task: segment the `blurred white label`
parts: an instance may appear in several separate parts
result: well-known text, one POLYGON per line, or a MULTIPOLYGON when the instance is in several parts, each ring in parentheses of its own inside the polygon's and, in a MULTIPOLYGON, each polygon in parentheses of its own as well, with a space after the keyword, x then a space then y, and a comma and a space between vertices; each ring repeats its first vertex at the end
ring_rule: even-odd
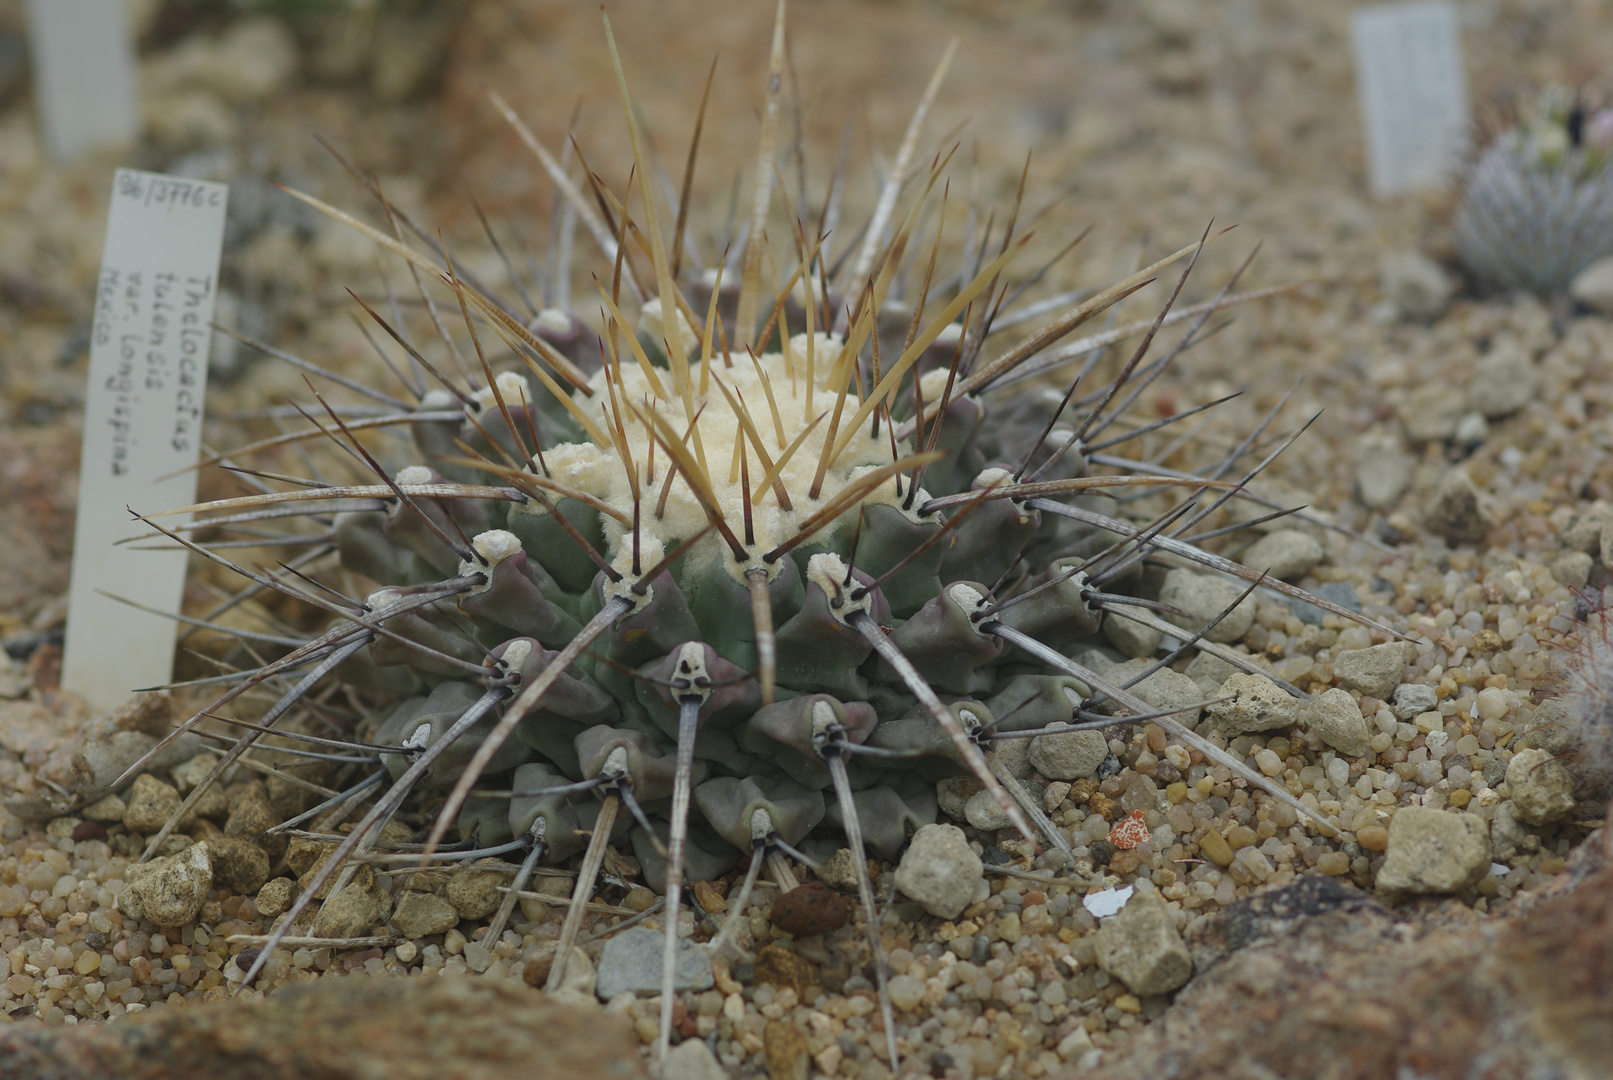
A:
POLYGON ((125 0, 28 0, 30 46, 36 98, 48 150, 53 159, 65 162, 95 145, 131 142, 140 127, 135 72, 134 47, 125 0))
MULTIPOLYGON (((94 316, 62 683, 97 709, 116 706, 133 690, 168 682, 175 649, 175 621, 119 601, 118 597, 161 612, 178 612, 187 563, 187 552, 141 550, 168 540, 119 545, 119 540, 150 535, 154 530, 131 519, 129 508, 143 514, 193 503, 197 476, 186 469, 198 461, 211 331, 228 188, 224 185, 119 168, 115 175, 94 316)), ((184 524, 185 517, 161 519, 169 530, 184 524)))
POLYGON ((1375 5, 1358 9, 1352 18, 1357 87, 1364 131, 1371 189, 1380 198, 1444 184, 1470 144, 1469 114, 1459 37, 1457 7, 1451 0, 1419 0, 1412 2, 1375 5))

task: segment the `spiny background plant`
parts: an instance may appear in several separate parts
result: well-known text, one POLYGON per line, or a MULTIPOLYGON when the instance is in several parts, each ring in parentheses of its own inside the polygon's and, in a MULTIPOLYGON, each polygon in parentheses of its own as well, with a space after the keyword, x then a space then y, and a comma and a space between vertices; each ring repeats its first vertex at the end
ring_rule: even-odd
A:
POLYGON ((1070 843, 998 757, 999 742, 1149 719, 1330 833, 1333 826, 1286 790, 1127 688, 1193 648, 1255 673, 1251 658, 1208 640, 1223 617, 1261 585, 1394 636, 1388 629, 1202 547, 1224 529, 1192 530, 1236 498, 1264 517, 1319 518, 1260 500, 1243 487, 1300 433, 1267 434, 1275 409, 1231 451, 1170 465, 1118 456, 1115 449, 1219 402, 1146 423, 1127 413, 1226 305, 1270 293, 1231 294, 1235 277, 1207 304, 1173 306, 1209 234, 1102 291, 1020 304, 1049 266, 1018 270, 1024 192, 942 260, 952 144, 923 161, 918 139, 952 54, 943 57, 865 221, 838 240, 839 168, 815 217, 775 182, 785 39, 780 3, 749 214, 702 269, 686 212, 708 81, 678 198, 663 198, 606 20, 635 168, 620 191, 551 152, 496 94, 491 99, 564 196, 557 252, 581 222, 604 259, 575 303, 567 261, 537 290, 505 259, 514 297, 503 297, 355 171, 378 205, 379 227, 295 192, 405 261, 435 340, 413 337, 391 292, 388 314, 354 297, 401 356, 385 389, 243 338, 368 402, 299 406, 310 424, 215 457, 257 492, 196 507, 209 516, 161 533, 248 580, 238 598, 273 589, 329 616, 323 632, 301 638, 234 631, 252 662, 201 683, 226 687, 164 742, 254 695, 273 697, 147 847, 148 856, 218 780, 258 743, 335 762, 343 789, 277 829, 333 845, 246 974, 249 983, 315 900, 370 888, 359 869, 403 853, 428 864, 506 854, 522 859, 488 932, 495 941, 539 863, 578 865, 548 984, 559 988, 610 844, 628 845, 667 909, 659 1051, 667 1050, 682 887, 750 861, 728 937, 764 864, 783 888, 796 883, 790 862, 849 845, 893 1062, 897 1054, 866 854, 894 860, 914 828, 936 819, 936 780, 971 774, 990 792, 1032 853, 1043 842, 1068 855, 1070 843), (1180 611, 1137 594, 1153 561, 1229 575, 1244 587, 1220 615, 1184 627, 1180 611), (1073 658, 1117 617, 1174 639, 1150 671, 1120 686, 1073 658), (1072 341, 1069 335, 1176 264, 1185 266, 1157 317, 1072 341), (236 465, 319 438, 343 456, 300 478, 236 465), (297 552, 273 571, 237 564, 227 548, 272 543, 297 552), (1038 374, 1079 364, 1061 397, 1011 392, 1038 374), (1190 329, 1158 358, 1147 358, 1158 331, 1186 319, 1190 329), (1108 347, 1132 338, 1111 379, 1095 375, 1108 347), (403 810, 430 812, 430 829, 398 829, 403 810))
POLYGON ((1608 171, 1609 153, 1613 148, 1613 108, 1591 108, 1580 98, 1558 90, 1546 90, 1521 111, 1516 124, 1496 135, 1463 172, 1460 201, 1452 225, 1460 261, 1482 288, 1499 291, 1524 290, 1541 295, 1562 294, 1579 272, 1596 260, 1613 253, 1613 174, 1608 171))

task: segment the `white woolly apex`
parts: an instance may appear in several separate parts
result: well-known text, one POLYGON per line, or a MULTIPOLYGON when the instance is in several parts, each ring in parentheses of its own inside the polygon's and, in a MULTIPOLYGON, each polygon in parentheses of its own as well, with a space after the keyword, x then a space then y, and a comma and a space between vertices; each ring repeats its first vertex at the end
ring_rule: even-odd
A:
POLYGON ((512 409, 523 407, 530 403, 531 399, 529 384, 525 377, 514 371, 506 371, 496 376, 494 382, 497 388, 497 396, 492 387, 486 387, 473 393, 472 398, 481 411, 498 410, 500 397, 505 407, 512 409))
MULTIPOLYGON (((670 340, 659 297, 650 297, 641 307, 637 331, 658 343, 670 340)), ((671 344, 674 349, 681 343, 685 356, 700 347, 701 339, 680 310, 677 321, 680 332, 679 341, 671 344)))
POLYGON ((571 317, 565 312, 556 308, 544 308, 528 326, 534 331, 546 331, 553 334, 560 335, 569 334, 573 329, 573 323, 571 317))
POLYGON ((532 644, 530 640, 525 638, 518 638, 511 641, 505 648, 500 658, 507 670, 515 670, 523 666, 530 657, 532 652, 532 644))
POLYGON ((431 732, 431 724, 427 722, 419 725, 401 744, 402 748, 410 749, 423 748, 428 745, 431 732))
POLYGON ((924 400, 926 420, 938 405, 945 390, 950 371, 949 367, 935 367, 921 376, 920 385, 924 400))
POLYGON ((954 708, 954 713, 966 732, 973 732, 983 725, 984 721, 974 710, 966 707, 954 708))
POLYGON ((624 776, 628 774, 628 754, 625 746, 619 745, 611 750, 601 770, 601 775, 624 776))
MULTIPOLYGON (((635 609, 650 602, 654 596, 653 585, 646 585, 641 594, 632 590, 640 576, 633 571, 633 549, 630 537, 621 543, 610 565, 622 575, 619 581, 604 581, 602 588, 604 599, 622 598, 632 603, 635 609)), ((644 529, 641 533, 639 566, 641 573, 654 568, 664 556, 664 547, 658 538, 644 529)))
POLYGON ((957 582, 947 586, 947 592, 952 599, 968 612, 972 613, 984 605, 986 596, 967 582, 957 582))
POLYGON ((971 486, 972 490, 983 490, 996 486, 1000 487, 1012 484, 1012 472, 999 467, 988 467, 980 472, 973 480, 971 486))
POLYGON ((705 646, 701 643, 692 641, 684 643, 680 648, 677 664, 677 675, 691 677, 702 676, 706 674, 705 646))
POLYGON ((490 530, 473 537, 472 544, 474 550, 490 563, 495 564, 514 555, 522 550, 521 541, 512 533, 505 530, 490 530))
POLYGON ((820 699, 813 702, 811 708, 812 730, 814 738, 820 738, 826 735, 828 728, 839 722, 833 707, 825 701, 820 699))
POLYGON ((817 584, 824 593, 832 598, 838 595, 842 591, 847 569, 846 565, 838 555, 832 552, 821 552, 809 557, 806 577, 808 582, 817 584))
MULTIPOLYGON (((523 550, 519 540, 513 533, 503 530, 491 530, 478 534, 472 541, 472 547, 486 563, 470 559, 462 560, 458 567, 458 573, 461 577, 481 573, 523 550)), ((472 590, 473 595, 486 591, 491 585, 490 580, 472 590)))
POLYGON ((1080 695, 1070 687, 1067 686, 1062 688, 1064 694, 1072 709, 1079 709, 1082 703, 1082 699, 1080 695))
POLYGON ((454 394, 442 386, 428 390, 421 398, 418 407, 422 411, 433 411, 453 407, 458 401, 454 394))
POLYGON ((432 470, 427 466, 414 465, 405 467, 394 476, 394 482, 399 485, 422 485, 429 484, 434 482, 432 470))
MULTIPOLYGON (((800 444, 776 477, 793 508, 781 510, 774 484, 763 485, 767 470, 748 437, 745 448, 750 478, 754 550, 763 553, 792 538, 804 522, 843 491, 861 467, 886 465, 891 460, 887 432, 875 441, 868 423, 847 427, 861 402, 848 392, 836 440, 846 446, 825 472, 817 500, 809 498, 837 399, 830 382, 843 343, 830 334, 814 334, 809 365, 806 333, 794 333, 788 352, 760 355, 754 364, 742 353, 727 367, 720 355, 713 358, 709 380, 692 361, 693 406, 699 415, 699 448, 690 439, 690 453, 703 453, 712 496, 729 529, 743 539, 744 504, 737 442, 743 431, 721 386, 743 401, 772 462, 800 436, 800 444), (704 397, 697 392, 703 381, 710 383, 704 397)), ((651 450, 644 423, 624 412, 628 455, 637 470, 642 502, 641 535, 656 535, 668 548, 708 527, 707 515, 682 475, 673 481, 662 506, 661 494, 669 460, 663 445, 651 450)), ((616 431, 612 400, 652 406, 665 423, 681 434, 690 421, 668 370, 656 368, 661 397, 637 363, 625 360, 617 369, 622 383, 610 394, 603 370, 590 377, 593 396, 574 395, 574 402, 605 430, 616 431)), ((619 453, 585 441, 545 447, 545 459, 552 478, 590 493, 626 513, 632 509, 633 490, 619 453)), ((747 564, 736 564, 728 546, 715 530, 693 546, 684 565, 697 575, 716 557, 741 584, 747 564)), ((632 544, 631 527, 608 515, 603 521, 610 558, 632 544)), ((899 504, 894 480, 888 480, 863 498, 864 503, 899 504)), ((854 508, 819 530, 823 542, 855 526, 854 508)))
POLYGON ((775 831, 771 815, 767 809, 758 806, 753 812, 751 819, 751 834, 753 842, 758 841, 764 841, 775 831))
POLYGON ((387 606, 395 602, 401 597, 401 593, 397 588, 386 587, 376 590, 365 597, 365 606, 373 611, 387 606))

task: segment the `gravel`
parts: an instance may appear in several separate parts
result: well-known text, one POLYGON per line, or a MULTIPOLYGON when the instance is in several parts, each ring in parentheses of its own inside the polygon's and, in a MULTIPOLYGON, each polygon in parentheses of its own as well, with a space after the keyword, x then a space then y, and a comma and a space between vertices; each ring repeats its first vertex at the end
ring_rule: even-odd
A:
POLYGON ((1361 757, 1370 752, 1371 729, 1362 714, 1358 702, 1345 690, 1334 687, 1306 704, 1301 709, 1301 725, 1318 736, 1324 743, 1348 757, 1361 757))
POLYGON ((1409 661, 1409 646, 1401 642, 1391 642, 1369 648, 1342 652, 1334 659, 1333 668, 1336 677, 1347 687, 1379 699, 1388 699, 1401 682, 1402 670, 1409 661))

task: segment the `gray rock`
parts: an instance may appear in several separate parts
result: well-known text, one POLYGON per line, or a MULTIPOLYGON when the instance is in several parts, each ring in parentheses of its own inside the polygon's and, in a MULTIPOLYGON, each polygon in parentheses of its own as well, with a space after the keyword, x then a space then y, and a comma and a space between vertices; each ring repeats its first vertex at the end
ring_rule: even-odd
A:
POLYGON ((1545 749, 1529 748, 1517 752, 1508 764, 1505 778, 1511 793, 1514 816, 1527 824, 1539 826, 1568 818, 1574 810, 1574 780, 1571 774, 1545 749))
POLYGON ((1521 851, 1536 851, 1539 846, 1539 838, 1530 828, 1515 817, 1513 803, 1507 799, 1498 806, 1490 824, 1490 841, 1493 858, 1504 862, 1515 857, 1521 851))
POLYGON ((194 921, 212 886, 212 867, 205 844, 196 844, 177 854, 130 866, 125 872, 125 887, 118 899, 120 910, 127 915, 166 927, 182 926, 194 921))
MULTIPOLYGON (((1319 586, 1313 591, 1313 595, 1352 612, 1359 612, 1361 608, 1360 601, 1353 584, 1346 582, 1328 582, 1319 586)), ((1328 615, 1332 613, 1321 607, 1296 598, 1289 598, 1290 609, 1300 621, 1310 625, 1320 626, 1328 615)))
POLYGON ((1409 805, 1398 810, 1390 821, 1387 854, 1376 882, 1379 891, 1433 894, 1455 892, 1474 884, 1484 877, 1490 864, 1491 848, 1486 823, 1477 815, 1409 805))
POLYGON ((818 873, 819 879, 832 888, 850 891, 858 888, 859 880, 853 855, 849 848, 838 848, 830 859, 823 863, 822 868, 818 873))
POLYGON ((1034 767, 1029 755, 1031 739, 1010 739, 994 743, 994 752, 999 762, 1011 776, 1022 779, 1030 775, 1034 767))
POLYGON ((1288 728, 1298 721, 1298 702, 1265 676, 1238 672, 1230 677, 1220 687, 1215 697, 1231 699, 1208 705, 1205 710, 1207 722, 1215 724, 1226 736, 1288 728))
POLYGON ((1133 694, 1157 710, 1185 710, 1173 713, 1176 720, 1190 728, 1196 727, 1201 715, 1201 709, 1195 707, 1205 699, 1197 684, 1188 675, 1163 667, 1130 688, 1133 694))
POLYGON ((1333 659, 1334 673, 1346 686, 1380 699, 1388 699, 1400 684, 1404 669, 1413 654, 1413 647, 1403 642, 1391 642, 1363 649, 1344 651, 1333 659))
POLYGON ((1071 780, 1093 776, 1108 753, 1107 743, 1100 731, 1089 730, 1038 736, 1030 740, 1030 761, 1046 778, 1058 780, 1071 780))
POLYGON ((1399 720, 1408 720, 1421 713, 1436 709, 1438 702, 1438 696, 1435 688, 1424 684, 1414 683, 1403 683, 1394 689, 1392 711, 1399 720))
POLYGON ((1613 257, 1605 257, 1592 263, 1576 275, 1569 287, 1569 294, 1576 302, 1600 314, 1607 315, 1613 314, 1613 257))
POLYGON ((368 882, 354 880, 325 899, 312 925, 315 937, 348 938, 366 935, 382 921, 380 898, 368 882))
POLYGON ((729 1074, 718 1062, 702 1040, 691 1038, 685 1040, 668 1052, 660 1073, 661 1080, 728 1080, 729 1074))
POLYGON ((1523 742, 1525 746, 1547 751, 1555 757, 1569 752, 1574 746, 1574 730, 1560 701, 1554 698, 1548 698, 1536 707, 1530 725, 1523 733, 1523 742))
POLYGON ((1468 391, 1471 408, 1491 420, 1507 416, 1523 408, 1539 392, 1540 372, 1529 354, 1514 342, 1501 342, 1492 347, 1474 367, 1468 391))
POLYGON ((1266 572, 1277 579, 1288 580, 1298 578, 1322 561, 1325 553, 1321 543, 1308 533, 1290 529, 1285 529, 1269 533, 1243 552, 1239 560, 1243 565, 1259 572, 1266 572))
POLYGON ((1449 470, 1441 480, 1425 513, 1425 526, 1454 546, 1481 541, 1493 525, 1492 516, 1465 468, 1457 467, 1449 470))
POLYGON ((176 788, 181 795, 186 795, 209 775, 218 764, 220 758, 216 753, 203 752, 174 767, 171 772, 176 788))
POLYGON ((937 783, 937 800, 940 810, 956 821, 965 821, 965 807, 970 798, 982 789, 983 785, 972 776, 946 777, 937 783))
POLYGON ((1354 470, 1357 493, 1364 504, 1373 509, 1388 509, 1398 501, 1410 480, 1413 461, 1403 452, 1399 440, 1391 435, 1380 433, 1367 433, 1356 441, 1354 456, 1354 470))
POLYGON ((129 792, 123 823, 131 832, 151 834, 160 830, 166 822, 178 812, 182 801, 178 792, 173 786, 165 783, 148 774, 142 774, 136 778, 129 792))
POLYGON ((1585 588, 1595 561, 1591 555, 1581 551, 1569 551, 1554 560, 1550 567, 1553 578, 1559 583, 1571 589, 1585 588))
POLYGON ((969 845, 961 829, 950 825, 935 824, 919 827, 895 872, 895 886, 904 895, 920 904, 931 914, 944 919, 954 919, 969 905, 978 885, 984 879, 982 862, 969 845))
POLYGON ((1135 894, 1120 912, 1102 924, 1095 937, 1097 961, 1102 969, 1120 980, 1137 996, 1157 996, 1177 989, 1188 981, 1194 971, 1191 956, 1176 928, 1169 909, 1156 893, 1135 894))
POLYGON ((1149 657, 1156 653, 1163 639, 1163 633, 1128 619, 1107 612, 1101 624, 1101 631, 1106 639, 1126 657, 1149 657))
POLYGON ((969 799, 965 807, 965 819, 974 828, 984 831, 993 832, 1011 827, 1012 820, 998 803, 991 792, 983 789, 969 799))
POLYGON ((1403 318, 1425 320, 1436 319, 1445 312, 1455 291, 1451 278, 1439 263, 1419 251, 1412 250, 1387 253, 1380 262, 1379 284, 1383 295, 1403 318))
POLYGON ((1599 500, 1569 519, 1568 524, 1559 532, 1559 537, 1565 548, 1594 555, 1601 551, 1604 533, 1613 518, 1613 506, 1599 500))
POLYGON ((1451 438, 1463 414, 1467 411, 1465 395, 1458 389, 1438 383, 1422 385, 1409 392, 1396 409, 1408 437, 1415 442, 1438 442, 1451 438))
POLYGON ((1362 757, 1370 751, 1371 731, 1354 698, 1345 690, 1334 687, 1304 705, 1301 715, 1301 724, 1308 730, 1316 732, 1325 743, 1347 757, 1362 757))
MULTIPOLYGON (((661 990, 664 937, 660 930, 643 927, 635 927, 607 939, 600 953, 594 992, 601 1000, 609 1001, 619 995, 630 991, 643 996, 659 995, 661 990)), ((704 948, 684 939, 679 939, 673 987, 678 991, 710 989, 714 984, 711 962, 704 948)))
MULTIPOLYGON (((1207 575, 1184 569, 1173 569, 1167 573, 1159 597, 1160 601, 1180 609, 1183 615, 1169 619, 1190 631, 1197 631, 1204 627, 1244 591, 1244 586, 1222 577, 1207 575)), ((1205 634, 1205 639, 1219 643, 1230 643, 1240 640, 1253 623, 1256 611, 1253 594, 1230 612, 1214 627, 1205 634)))
POLYGON ((454 905, 430 892, 405 891, 398 900, 392 914, 391 925, 405 938, 416 939, 447 932, 458 924, 459 916, 454 905))

